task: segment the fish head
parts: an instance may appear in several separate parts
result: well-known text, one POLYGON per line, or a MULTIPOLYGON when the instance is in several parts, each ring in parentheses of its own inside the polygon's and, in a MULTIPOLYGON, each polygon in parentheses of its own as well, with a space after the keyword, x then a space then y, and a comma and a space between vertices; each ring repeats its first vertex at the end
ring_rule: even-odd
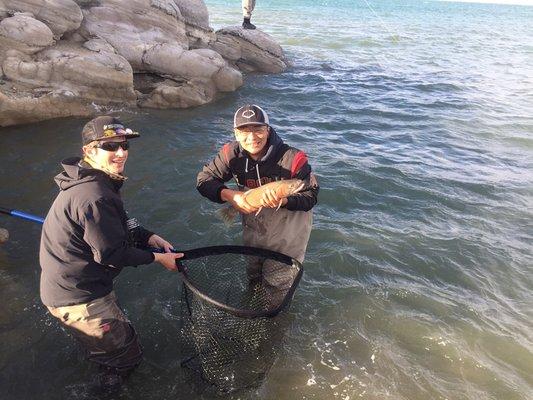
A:
POLYGON ((305 183, 303 180, 297 179, 290 179, 292 180, 282 181, 283 183, 284 181, 284 191, 287 197, 288 196, 295 194, 299 192, 305 187, 305 183))

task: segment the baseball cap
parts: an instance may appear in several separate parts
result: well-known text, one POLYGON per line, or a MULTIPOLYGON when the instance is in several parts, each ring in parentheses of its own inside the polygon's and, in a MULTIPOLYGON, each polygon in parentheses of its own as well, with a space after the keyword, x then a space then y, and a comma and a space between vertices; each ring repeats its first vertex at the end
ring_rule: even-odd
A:
POLYGON ((245 105, 237 110, 234 116, 234 128, 239 128, 245 126, 253 125, 262 126, 269 126, 269 119, 267 113, 260 107, 256 105, 245 105))
POLYGON ((123 137, 129 139, 139 137, 140 133, 132 131, 130 128, 125 128, 121 121, 117 118, 109 116, 99 116, 86 123, 81 132, 83 145, 86 145, 91 142, 113 137, 123 137))

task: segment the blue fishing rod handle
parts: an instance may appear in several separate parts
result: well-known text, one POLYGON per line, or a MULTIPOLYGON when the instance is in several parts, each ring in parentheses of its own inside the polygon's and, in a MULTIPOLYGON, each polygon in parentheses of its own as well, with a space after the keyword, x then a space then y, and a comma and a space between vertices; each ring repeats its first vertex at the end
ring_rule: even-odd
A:
POLYGON ((43 224, 44 222, 44 218, 43 218, 30 214, 20 211, 15 210, 11 210, 10 214, 21 218, 36 222, 43 224))

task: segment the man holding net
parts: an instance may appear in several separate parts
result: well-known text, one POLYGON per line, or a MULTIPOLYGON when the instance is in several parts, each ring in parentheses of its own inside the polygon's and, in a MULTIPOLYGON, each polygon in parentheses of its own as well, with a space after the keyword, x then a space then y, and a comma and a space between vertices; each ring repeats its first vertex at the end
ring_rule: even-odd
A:
POLYGON ((171 253, 172 245, 161 237, 139 226, 132 226, 127 217, 120 194, 120 188, 126 178, 123 173, 129 150, 129 140, 138 137, 138 133, 124 127, 118 119, 102 115, 88 122, 82 130, 82 157, 68 158, 61 163, 65 170, 54 178, 60 190, 48 213, 43 226, 40 251, 41 277, 40 289, 42 301, 65 329, 73 335, 86 351, 88 359, 100 366, 97 383, 103 391, 109 392, 118 390, 124 378, 141 362, 142 351, 136 332, 119 306, 113 288, 113 280, 124 267, 149 264, 155 261, 172 271, 177 270, 176 259, 182 257, 183 253, 171 253), (135 246, 163 248, 166 253, 154 253, 135 246))
MULTIPOLYGON (((203 168, 197 177, 197 188, 202 195, 214 202, 221 203, 227 202, 242 214, 243 232, 243 241, 246 246, 258 247, 283 253, 303 263, 312 225, 312 209, 316 203, 319 187, 316 179, 312 172, 305 153, 284 143, 270 124, 267 113, 258 105, 245 105, 237 110, 234 116, 234 126, 235 141, 225 144, 213 160, 203 168), (268 183, 287 179, 300 179, 306 183, 305 188, 297 193, 285 198, 279 198, 274 191, 265 190, 260 206, 250 205, 242 194, 244 190, 258 188, 268 183), (224 184, 233 178, 237 185, 237 190, 230 189, 224 184)), ((248 267, 248 275, 251 281, 261 280, 265 286, 276 289, 281 293, 290 287, 294 278, 294 272, 286 268, 284 270, 259 260, 248 267)))

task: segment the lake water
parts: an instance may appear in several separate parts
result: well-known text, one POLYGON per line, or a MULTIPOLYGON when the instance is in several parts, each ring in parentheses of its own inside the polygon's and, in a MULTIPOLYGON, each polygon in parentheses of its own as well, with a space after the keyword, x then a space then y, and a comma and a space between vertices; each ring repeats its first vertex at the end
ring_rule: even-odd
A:
MULTIPOLYGON (((533 168, 533 7, 418 1, 365 1, 259 0, 252 21, 280 42, 293 65, 289 71, 278 75, 250 75, 239 91, 223 95, 213 104, 189 110, 121 112, 122 119, 144 135, 132 144, 123 195, 130 214, 181 248, 240 243, 238 223, 227 229, 216 215, 217 206, 201 197, 195 189, 196 173, 231 136, 232 114, 238 106, 253 101, 269 112, 272 124, 287 142, 306 151, 321 186, 303 277, 292 304, 293 323, 271 372, 260 388, 233 396, 244 399, 443 399, 531 400, 533 389, 533 168)), ((10 230, 11 240, 0 247, 0 385, 3 399, 88 399, 84 385, 92 370, 40 303, 38 252, 40 225, 0 215, 0 226, 10 230)), ((119 398, 126 399, 209 398, 188 389, 186 375, 180 366, 178 305, 181 279, 156 264, 122 272, 115 289, 143 342, 146 360, 119 398)), ((44 216, 57 191, 52 180, 62 158, 79 153, 79 132, 86 119, 69 118, 0 130, 0 205, 44 216)), ((211 24, 216 28, 241 22, 239 1, 209 0, 211 24)))

